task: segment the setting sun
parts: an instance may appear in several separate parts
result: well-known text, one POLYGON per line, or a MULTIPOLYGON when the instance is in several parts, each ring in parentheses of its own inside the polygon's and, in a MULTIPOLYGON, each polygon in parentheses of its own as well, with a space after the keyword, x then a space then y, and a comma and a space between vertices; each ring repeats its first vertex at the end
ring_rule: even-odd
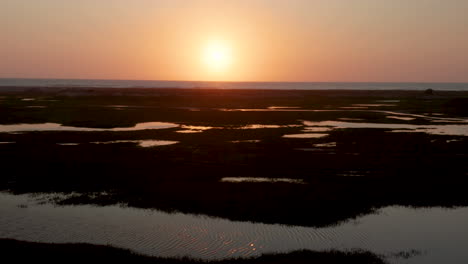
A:
POLYGON ((214 42, 208 44, 205 48, 203 55, 203 59, 207 69, 213 72, 219 72, 219 73, 227 71, 232 62, 232 52, 230 48, 224 43, 218 42, 214 42))

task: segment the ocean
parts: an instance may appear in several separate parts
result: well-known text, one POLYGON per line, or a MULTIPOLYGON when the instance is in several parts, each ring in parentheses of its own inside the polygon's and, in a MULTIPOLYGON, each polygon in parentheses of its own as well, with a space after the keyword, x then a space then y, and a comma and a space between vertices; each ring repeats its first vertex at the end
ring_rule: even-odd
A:
POLYGON ((147 80, 103 80, 81 79, 36 79, 0 78, 0 89, 15 87, 64 87, 62 88, 77 87, 110 88, 206 88, 229 89, 262 89, 285 90, 424 90, 428 89, 450 91, 468 91, 468 83, 395 83, 387 82, 383 83, 367 82, 217 82, 195 81, 169 81, 147 80))

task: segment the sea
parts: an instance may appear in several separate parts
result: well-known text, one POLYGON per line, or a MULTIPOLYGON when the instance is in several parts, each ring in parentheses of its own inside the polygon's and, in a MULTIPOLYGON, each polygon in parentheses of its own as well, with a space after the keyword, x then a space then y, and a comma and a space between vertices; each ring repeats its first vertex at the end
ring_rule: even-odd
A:
POLYGON ((219 82, 197 81, 173 81, 151 80, 109 80, 87 79, 30 79, 8 78, 0 78, 0 90, 15 88, 40 87, 58 87, 69 88, 73 87, 114 88, 193 88, 240 89, 257 89, 280 90, 425 90, 429 89, 447 91, 468 91, 468 83, 419 83, 375 82, 219 82))

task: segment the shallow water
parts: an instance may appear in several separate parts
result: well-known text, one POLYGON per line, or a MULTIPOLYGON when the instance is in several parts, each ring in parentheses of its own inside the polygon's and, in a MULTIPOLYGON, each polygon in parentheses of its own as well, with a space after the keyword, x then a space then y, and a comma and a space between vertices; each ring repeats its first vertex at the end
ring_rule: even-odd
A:
POLYGON ((222 182, 241 183, 241 182, 262 183, 280 183, 278 182, 286 183, 301 184, 305 184, 305 182, 301 179, 278 178, 272 178, 252 177, 225 177, 220 180, 222 182))
POLYGON ((92 142, 90 143, 97 144, 109 144, 128 143, 133 143, 137 144, 141 147, 152 147, 161 146, 172 145, 178 143, 177 141, 157 140, 117 140, 115 141, 110 141, 96 142, 92 142))
POLYGON ((205 131, 203 130, 179 130, 175 132, 178 133, 185 134, 196 133, 201 133, 205 131))
POLYGON ((126 131, 151 130, 156 129, 163 129, 179 127, 179 125, 171 123, 159 122, 146 122, 142 123, 139 123, 132 127, 103 128, 92 128, 82 127, 64 126, 60 124, 54 123, 23 124, 18 124, 0 125, 0 132, 17 132, 40 131, 79 131, 84 132, 107 131, 113 131, 117 132, 126 131))
POLYGON ((392 119, 394 119, 406 121, 411 121, 417 119, 413 117, 396 116, 387 116, 387 118, 392 119))
POLYGON ((338 143, 334 142, 330 142, 328 143, 314 144, 315 147, 328 148, 336 147, 336 144, 338 143))
POLYGON ((68 131, 91 132, 109 131, 120 132, 127 131, 150 130, 156 129, 179 128, 184 129, 176 131, 178 133, 200 133, 212 129, 268 129, 285 128, 300 127, 303 125, 290 124, 292 125, 282 125, 260 124, 251 124, 243 126, 220 127, 185 125, 179 125, 174 123, 158 122, 146 122, 142 123, 139 123, 132 127, 101 128, 76 127, 70 126, 64 126, 60 124, 54 123, 21 124, 16 124, 0 125, 0 133, 2 132, 6 133, 39 131, 68 131))
POLYGON ((360 177, 367 176, 373 173, 371 172, 373 171, 355 171, 349 170, 351 171, 340 172, 342 173, 337 173, 336 176, 345 177, 360 177))
POLYGON ((357 118, 338 118, 338 120, 347 121, 362 121, 365 119, 357 118))
POLYGON ((297 127, 297 125, 273 125, 255 124, 252 124, 248 125, 239 127, 235 127, 235 129, 271 129, 282 128, 293 127, 297 127))
MULTIPOLYGON (((441 113, 423 114, 416 114, 396 112, 392 111, 380 110, 368 110, 369 106, 347 106, 343 107, 339 107, 339 109, 300 109, 278 108, 271 108, 249 109, 216 109, 222 111, 232 111, 255 112, 277 111, 280 112, 363 112, 380 113, 393 116, 412 117, 417 118, 421 118, 426 119, 432 122, 449 123, 457 123, 468 124, 468 119, 460 118, 452 118, 440 117, 441 113)), ((355 118, 338 118, 341 120, 360 120, 355 118)))
POLYGON ((49 204, 39 204, 26 195, 17 196, 6 193, 0 193, 0 237, 30 241, 53 243, 88 243, 126 248, 143 254, 165 257, 188 256, 196 258, 209 259, 255 256, 266 253, 288 252, 301 249, 320 250, 336 249, 341 250, 360 248, 388 256, 403 251, 408 252, 414 250, 422 254, 406 259, 390 257, 391 263, 408 263, 412 264, 433 263, 468 263, 468 254, 466 247, 468 240, 468 208, 444 209, 440 208, 424 209, 413 209, 402 207, 385 207, 376 214, 368 215, 333 227, 317 228, 232 221, 216 218, 177 213, 171 214, 155 210, 149 210, 111 206, 100 207, 88 206, 63 206, 59 207, 49 204))
POLYGON ((215 110, 226 112, 233 112, 237 111, 244 112, 331 112, 344 111, 342 110, 336 110, 330 109, 331 110, 316 109, 310 109, 292 108, 294 107, 288 108, 273 108, 270 107, 266 108, 219 108, 215 110))
POLYGON ((351 106, 349 107, 340 107, 340 109, 352 109, 350 110, 355 109, 368 109, 368 107, 366 106, 351 106))
POLYGON ((304 121, 304 125, 315 128, 318 127, 331 127, 336 129, 341 128, 371 128, 386 129, 390 129, 394 132, 420 132, 435 135, 443 135, 464 136, 468 136, 468 124, 464 124, 432 125, 422 125, 400 124, 374 123, 333 121, 324 121, 320 122, 304 121))
POLYGON ((402 100, 377 100, 374 102, 383 103, 398 103, 402 100))
POLYGON ((197 133, 212 129, 215 129, 215 127, 209 126, 203 126, 185 125, 181 125, 181 128, 185 130, 176 131, 179 133, 197 133))
POLYGON ((260 140, 234 140, 236 141, 231 141, 231 143, 258 143, 262 141, 260 140))
POLYGON ((270 109, 299 109, 302 107, 298 107, 284 106, 271 106, 267 108, 270 109))
POLYGON ((351 106, 360 107, 392 107, 397 105, 394 104, 354 104, 351 106))
POLYGON ((430 114, 415 114, 397 112, 389 111, 374 110, 376 111, 371 111, 373 112, 386 114, 395 116, 412 117, 418 118, 422 118, 430 121, 444 123, 455 123, 468 124, 468 119, 462 118, 454 118, 440 117, 441 113, 434 113, 431 115, 436 115, 437 117, 429 115, 430 114))
POLYGON ((331 151, 328 150, 323 148, 316 147, 314 148, 295 148, 295 150, 309 152, 320 152, 322 154, 327 154, 332 155, 336 154, 335 152, 331 151))
POLYGON ((283 135, 283 138, 320 138, 328 136, 330 134, 313 133, 306 133, 302 134, 291 134, 283 135))
POLYGON ((240 126, 232 126, 222 127, 202 126, 182 125, 181 128, 185 130, 183 130, 175 131, 178 133, 199 133, 212 129, 241 129, 245 130, 254 129, 270 129, 285 128, 296 127, 300 127, 303 125, 280 125, 258 124, 248 124, 250 125, 240 126))
POLYGON ((107 105, 103 107, 118 108, 127 108, 131 106, 125 105, 107 105))
POLYGON ((47 108, 47 106, 36 105, 34 106, 26 106, 26 108, 35 108, 40 109, 47 108))
POLYGON ((303 131, 304 132, 308 133, 313 132, 328 132, 333 130, 332 128, 326 127, 305 127, 303 131))
POLYGON ((180 127, 184 130, 175 131, 178 133, 200 133, 211 129, 215 129, 217 127, 208 126, 204 126, 186 125, 181 125, 180 127))

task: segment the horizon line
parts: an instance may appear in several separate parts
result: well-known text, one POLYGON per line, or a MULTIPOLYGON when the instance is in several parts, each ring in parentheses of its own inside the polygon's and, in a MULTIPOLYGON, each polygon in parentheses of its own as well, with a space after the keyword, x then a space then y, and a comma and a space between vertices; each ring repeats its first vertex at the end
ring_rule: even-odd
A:
POLYGON ((196 80, 183 80, 145 79, 119 79, 97 78, 58 78, 54 77, 50 78, 44 77, 0 77, 0 79, 6 79, 39 80, 80 80, 87 81, 85 80, 98 81, 144 81, 167 82, 196 82, 219 83, 363 83, 388 84, 392 83, 421 84, 430 84, 428 83, 437 84, 468 84, 468 81, 461 82, 457 81, 218 81, 196 80))

